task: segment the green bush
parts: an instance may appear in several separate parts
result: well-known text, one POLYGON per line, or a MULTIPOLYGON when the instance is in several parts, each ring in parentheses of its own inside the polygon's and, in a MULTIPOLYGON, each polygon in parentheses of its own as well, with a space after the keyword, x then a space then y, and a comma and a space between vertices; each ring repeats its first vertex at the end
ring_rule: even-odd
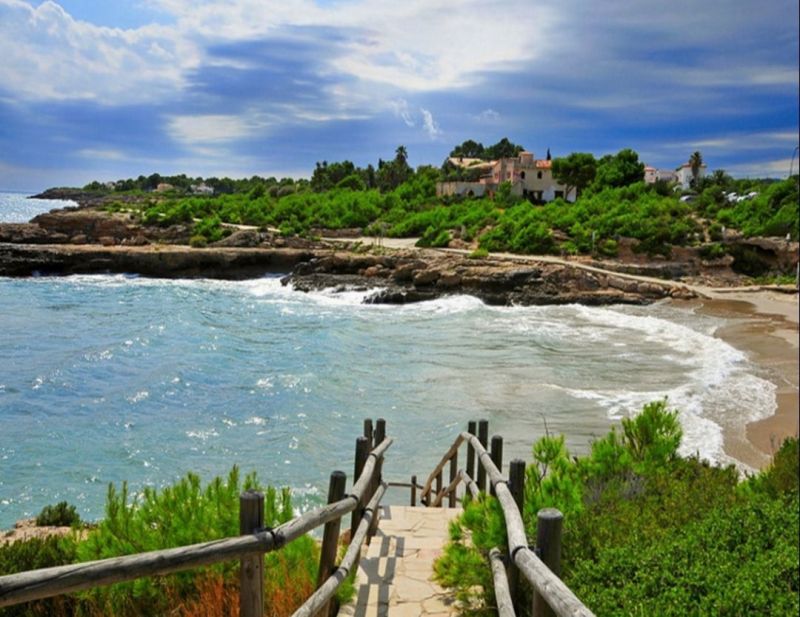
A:
POLYGON ((72 526, 79 525, 81 521, 77 512, 75 506, 68 504, 65 500, 55 505, 46 505, 36 517, 36 526, 72 526))
MULTIPOLYGON (((682 458, 676 455, 682 432, 675 412, 667 409, 666 400, 646 405, 640 413, 592 444, 589 456, 572 458, 566 449, 563 437, 547 435, 533 444, 533 463, 527 467, 523 516, 528 538, 536 538, 536 513, 543 507, 557 507, 564 515, 562 579, 595 614, 622 615, 798 614, 800 593, 800 551, 796 542, 800 519, 797 438, 785 441, 769 469, 741 482, 735 467, 718 468, 695 458, 682 458)), ((466 612, 492 614, 493 599, 487 555, 492 546, 505 546, 503 519, 492 498, 482 497, 465 505, 464 512, 451 526, 451 540, 434 568, 440 583, 455 590, 466 612)))
POLYGON ((708 244, 701 247, 699 253, 702 258, 708 260, 713 260, 718 259, 727 254, 727 249, 723 244, 717 243, 708 244))
MULTIPOLYGON (((17 541, 10 544, 0 545, 0 575, 14 574, 31 570, 71 564, 76 561, 76 539, 72 536, 50 536, 43 538, 35 538, 17 541)), ((57 617, 77 614, 78 601, 73 596, 60 596, 54 598, 21 604, 0 610, 2 617, 37 617, 48 616, 57 617)))

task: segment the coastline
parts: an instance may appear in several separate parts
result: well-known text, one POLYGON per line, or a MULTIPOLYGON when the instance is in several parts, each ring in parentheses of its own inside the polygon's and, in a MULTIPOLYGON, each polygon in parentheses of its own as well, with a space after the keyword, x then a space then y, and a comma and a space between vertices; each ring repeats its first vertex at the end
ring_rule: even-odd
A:
POLYGON ((798 332, 798 295, 763 290, 749 291, 741 290, 729 291, 707 289, 703 290, 709 298, 693 302, 701 313, 730 320, 715 332, 716 336, 743 352, 764 371, 761 376, 775 384, 777 405, 774 414, 747 424, 744 433, 730 429, 723 429, 724 447, 727 454, 755 469, 761 469, 768 465, 784 438, 800 434, 800 414, 799 410, 800 392, 800 360, 797 355, 800 348, 800 336, 798 332))

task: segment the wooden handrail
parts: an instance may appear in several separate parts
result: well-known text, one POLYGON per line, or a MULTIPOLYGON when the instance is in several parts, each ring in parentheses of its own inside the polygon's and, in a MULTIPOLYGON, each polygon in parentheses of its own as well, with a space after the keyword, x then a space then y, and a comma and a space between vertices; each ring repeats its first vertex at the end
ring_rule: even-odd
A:
POLYGON ((350 543, 341 563, 331 576, 309 597, 304 604, 293 613, 292 617, 311 617, 329 601, 350 572, 357 560, 373 520, 377 515, 376 511, 387 487, 386 483, 382 483, 368 504, 357 530, 350 543))
POLYGON ((394 442, 388 437, 372 451, 361 474, 350 493, 343 499, 308 512, 273 529, 263 530, 250 535, 222 539, 180 547, 75 564, 34 570, 0 577, 0 608, 30 601, 155 575, 164 575, 256 554, 262 554, 274 551, 323 524, 338 519, 354 510, 371 486, 372 476, 376 469, 376 462, 394 442))
MULTIPOLYGON (((422 495, 429 495, 435 478, 443 469, 447 462, 457 451, 459 446, 465 442, 473 449, 480 464, 479 471, 483 468, 502 510, 506 528, 509 555, 522 574, 559 617, 593 617, 593 614, 558 577, 547 566, 528 545, 523 519, 511 493, 506 479, 498 469, 478 437, 468 432, 461 432, 427 480, 422 495)), ((477 484, 464 472, 457 477, 466 482, 472 496, 477 495, 477 484)), ((436 503, 440 503, 443 495, 450 487, 437 496, 436 503)))
POLYGON ((498 617, 515 617, 515 613, 511 597, 504 559, 499 549, 497 547, 490 549, 489 556, 493 577, 495 596, 497 604, 498 617))

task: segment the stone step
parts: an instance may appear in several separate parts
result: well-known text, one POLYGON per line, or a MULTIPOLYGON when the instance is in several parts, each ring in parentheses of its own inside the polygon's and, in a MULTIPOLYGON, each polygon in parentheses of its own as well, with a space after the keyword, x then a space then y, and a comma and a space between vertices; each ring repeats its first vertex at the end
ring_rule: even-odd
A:
POLYGON ((432 508, 401 506, 381 506, 378 531, 361 558, 356 582, 357 596, 354 602, 341 608, 339 614, 343 617, 445 617, 457 614, 451 595, 431 580, 434 560, 439 556, 448 538, 448 523, 461 512, 461 508, 432 508))

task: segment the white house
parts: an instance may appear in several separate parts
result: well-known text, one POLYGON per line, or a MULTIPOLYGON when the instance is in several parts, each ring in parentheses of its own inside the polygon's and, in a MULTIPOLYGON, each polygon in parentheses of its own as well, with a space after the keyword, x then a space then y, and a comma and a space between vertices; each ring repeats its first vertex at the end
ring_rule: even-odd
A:
POLYGON ((669 183, 679 180, 677 175, 673 170, 660 169, 650 166, 646 166, 645 169, 644 179, 645 183, 652 184, 656 183, 658 181, 663 181, 669 183))
POLYGON ((510 182, 512 194, 528 199, 535 203, 548 202, 558 198, 575 201, 576 193, 574 187, 567 192, 566 187, 555 180, 552 174, 552 161, 548 159, 537 160, 531 152, 522 151, 518 157, 504 158, 494 161, 483 161, 458 157, 452 157, 448 160, 450 164, 465 170, 478 168, 480 175, 478 181, 466 182, 462 181, 437 183, 437 196, 450 195, 492 196, 502 182, 510 182))
MULTIPOLYGON (((691 164, 687 162, 676 169, 676 176, 678 181, 683 189, 686 190, 690 188, 693 177, 691 164)), ((707 167, 703 163, 698 170, 698 179, 703 178, 705 175, 707 167)))

